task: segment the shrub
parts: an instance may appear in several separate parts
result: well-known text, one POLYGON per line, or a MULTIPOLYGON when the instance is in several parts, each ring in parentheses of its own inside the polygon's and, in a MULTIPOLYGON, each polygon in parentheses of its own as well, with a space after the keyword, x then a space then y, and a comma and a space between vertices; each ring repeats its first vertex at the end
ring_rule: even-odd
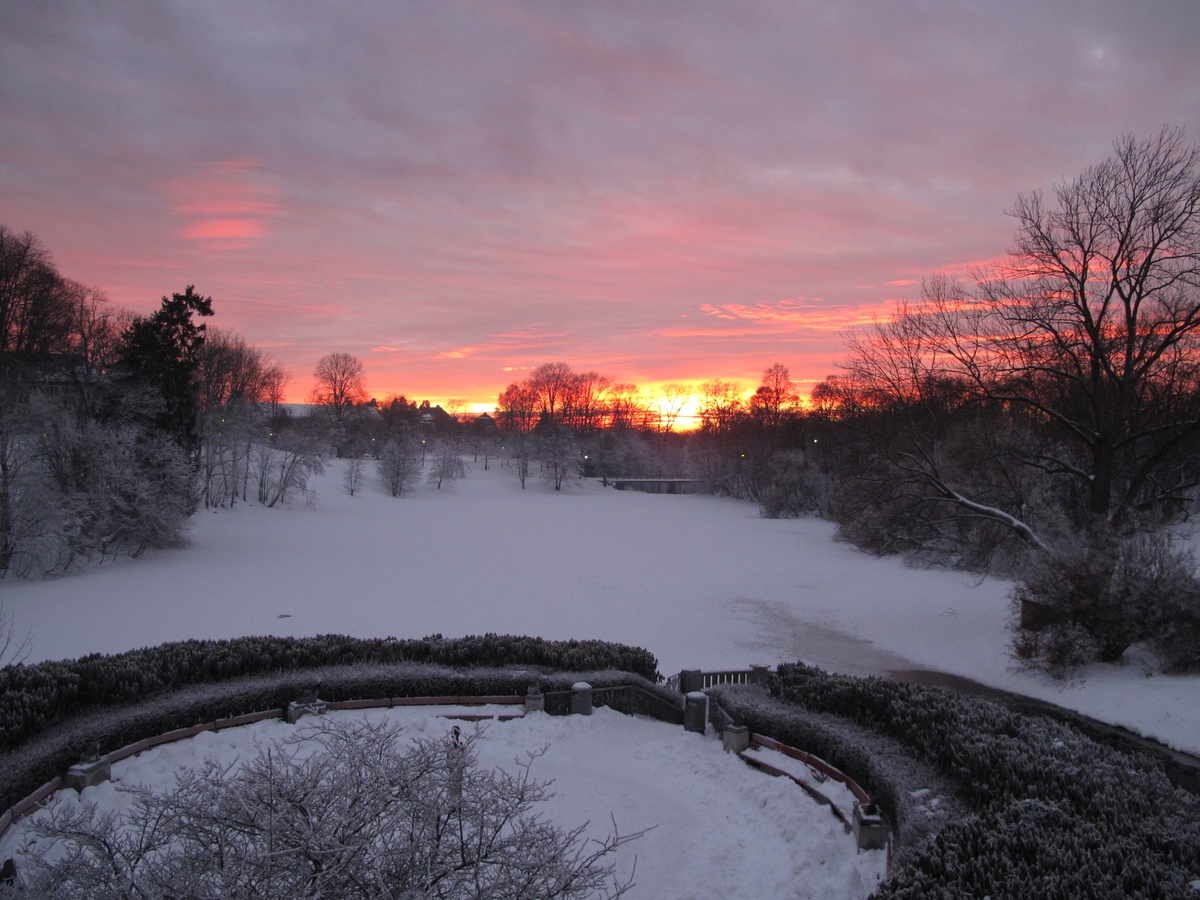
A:
POLYGON ((1160 533, 1124 539, 1108 538, 1073 545, 1033 560, 1027 575, 1013 588, 1013 605, 1034 604, 1041 613, 1040 628, 1016 634, 1013 644, 1014 655, 1026 664, 1061 677, 1075 667, 1094 661, 1116 662, 1132 644, 1146 640, 1156 647, 1168 672, 1200 669, 1200 583, 1195 574, 1195 563, 1190 553, 1173 549, 1169 535, 1160 533))
POLYGON ((568 671, 622 670, 658 681, 656 658, 644 649, 600 641, 548 641, 541 638, 490 634, 453 639, 435 635, 420 639, 359 639, 336 634, 306 638, 264 636, 218 641, 183 641, 112 655, 94 654, 77 659, 0 668, 0 747, 12 747, 65 716, 94 707, 133 702, 172 689, 253 675, 359 663, 424 663, 456 667, 529 666, 568 671))
POLYGON ((246 713, 281 709, 298 697, 315 694, 324 700, 335 701, 408 697, 523 695, 530 684, 536 682, 544 692, 547 713, 564 716, 571 709, 571 685, 582 678, 594 686, 594 702, 631 714, 647 715, 683 724, 678 695, 643 678, 616 670, 556 672, 516 665, 511 668, 455 668, 419 663, 359 663, 273 672, 164 691, 142 702, 78 709, 69 717, 0 756, 0 811, 15 803, 75 763, 98 742, 103 753, 161 734, 246 713))
POLYGON ((944 689, 832 675, 798 664, 781 666, 771 690, 782 699, 814 711, 838 714, 897 739, 954 779, 977 814, 949 826, 911 858, 877 893, 881 898, 943 898, 990 895, 993 899, 1040 897, 1182 897, 1200 870, 1200 799, 1172 786, 1157 764, 1095 743, 1068 726, 1016 713, 990 702, 966 698, 944 689))
POLYGON ((830 492, 829 479, 807 456, 803 451, 783 451, 775 454, 770 461, 766 482, 759 494, 760 512, 765 518, 780 518, 795 517, 826 509, 830 492))

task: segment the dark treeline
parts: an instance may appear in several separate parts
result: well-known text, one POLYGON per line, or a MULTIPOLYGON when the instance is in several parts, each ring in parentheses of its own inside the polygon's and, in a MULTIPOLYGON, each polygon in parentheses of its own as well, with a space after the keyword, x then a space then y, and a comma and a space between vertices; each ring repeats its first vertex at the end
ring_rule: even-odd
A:
POLYGON ((804 512, 817 507, 796 497, 779 498, 775 470, 785 461, 793 465, 806 464, 807 419, 801 413, 800 399, 786 367, 777 363, 766 371, 757 389, 746 399, 743 384, 718 379, 700 384, 668 383, 656 395, 646 395, 634 386, 594 372, 576 373, 564 362, 538 365, 525 380, 510 385, 499 395, 495 421, 503 438, 506 459, 512 459, 519 476, 527 474, 531 465, 556 487, 584 476, 606 479, 618 477, 691 478, 709 492, 762 501, 772 514, 804 512), (698 403, 698 428, 690 432, 677 429, 681 412, 694 397, 698 403))

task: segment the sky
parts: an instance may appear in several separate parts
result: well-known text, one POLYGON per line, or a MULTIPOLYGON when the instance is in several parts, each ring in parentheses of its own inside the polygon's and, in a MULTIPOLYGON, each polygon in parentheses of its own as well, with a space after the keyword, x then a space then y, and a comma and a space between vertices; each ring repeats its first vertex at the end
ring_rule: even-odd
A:
POLYGON ((149 313, 163 296, 191 284, 214 300, 214 322, 262 348, 292 373, 289 400, 304 400, 317 359, 332 351, 350 352, 364 361, 369 393, 493 405, 498 391, 541 362, 558 361, 643 385, 724 378, 754 386, 768 365, 785 363, 803 392, 837 369, 847 328, 865 328, 901 300, 919 299, 921 280, 936 272, 962 274, 1003 255, 1013 235, 1008 210, 1018 194, 1047 189, 1110 155, 1114 138, 1179 125, 1200 142, 1200 2, 752 2, 257 2, 115 2, 96 4, 41 2, 0 4, 0 225, 38 235, 66 276, 100 288, 119 306, 149 313))

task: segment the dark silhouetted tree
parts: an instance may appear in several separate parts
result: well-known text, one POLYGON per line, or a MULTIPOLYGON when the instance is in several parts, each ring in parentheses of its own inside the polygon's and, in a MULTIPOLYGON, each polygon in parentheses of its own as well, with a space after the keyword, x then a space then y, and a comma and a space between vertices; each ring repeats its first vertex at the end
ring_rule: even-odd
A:
POLYGON ((310 394, 310 402, 325 408, 337 423, 342 424, 353 408, 367 399, 363 363, 356 357, 346 352, 335 352, 320 358, 314 371, 314 385, 310 394))
POLYGON ((161 400, 161 406, 154 418, 154 425, 169 436, 190 455, 198 449, 199 393, 195 377, 198 364, 198 353, 205 340, 206 324, 196 324, 194 317, 207 317, 213 315, 211 298, 200 296, 190 284, 184 293, 163 297, 160 309, 151 316, 136 318, 124 333, 119 353, 119 364, 129 378, 156 391, 161 400))

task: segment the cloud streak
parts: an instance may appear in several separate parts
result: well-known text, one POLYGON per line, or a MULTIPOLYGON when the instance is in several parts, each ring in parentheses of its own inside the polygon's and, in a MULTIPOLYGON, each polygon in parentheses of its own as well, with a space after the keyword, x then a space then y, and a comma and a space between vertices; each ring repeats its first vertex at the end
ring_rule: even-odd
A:
POLYGON ((138 1, 98 5, 12 4, 0 7, 0 192, 4 225, 37 232, 68 275, 104 287, 115 301, 143 310, 188 283, 213 296, 219 322, 266 346, 293 371, 299 397, 318 356, 341 349, 364 357, 372 392, 487 400, 517 372, 553 357, 635 381, 734 377, 748 382, 777 360, 806 380, 830 373, 841 352, 840 333, 918 295, 922 277, 997 257, 1010 241, 1012 223, 1002 214, 1019 192, 1045 188, 1107 155, 1114 137, 1179 123, 1200 140, 1200 20, 1191 4, 1057 3, 789 3, 612 5, 423 3, 355 4, 138 1))

